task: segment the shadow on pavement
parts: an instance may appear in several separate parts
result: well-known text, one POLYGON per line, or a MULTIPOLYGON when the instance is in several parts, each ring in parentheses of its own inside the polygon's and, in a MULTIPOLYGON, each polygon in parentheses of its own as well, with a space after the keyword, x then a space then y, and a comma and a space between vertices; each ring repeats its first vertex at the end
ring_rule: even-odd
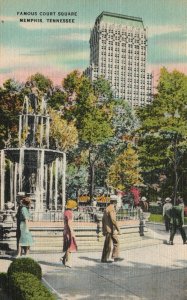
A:
POLYGON ((0 255, 0 259, 13 261, 14 259, 14 257, 10 257, 5 255, 0 255))
POLYGON ((59 260, 58 264, 57 262, 50 262, 39 260, 37 260, 38 263, 43 265, 50 266, 55 266, 64 268, 64 266, 59 260))
POLYGON ((101 263, 101 259, 97 259, 89 257, 82 256, 78 257, 83 260, 92 261, 93 261, 97 263, 101 263))
POLYGON ((76 267, 69 273, 66 269, 62 269, 61 273, 47 273, 43 276, 51 286, 61 295, 62 299, 85 299, 89 300, 102 299, 117 299, 136 300, 140 299, 149 300, 161 299, 168 300, 175 299, 182 300, 187 299, 187 285, 186 287, 187 272, 186 261, 184 266, 184 261, 175 260, 169 266, 144 263, 145 262, 136 262, 129 260, 126 265, 118 263, 116 264, 98 264, 98 260, 90 259, 86 257, 81 257, 81 259, 92 260, 96 262, 95 266, 76 267), (76 298, 79 294, 82 298, 76 298))

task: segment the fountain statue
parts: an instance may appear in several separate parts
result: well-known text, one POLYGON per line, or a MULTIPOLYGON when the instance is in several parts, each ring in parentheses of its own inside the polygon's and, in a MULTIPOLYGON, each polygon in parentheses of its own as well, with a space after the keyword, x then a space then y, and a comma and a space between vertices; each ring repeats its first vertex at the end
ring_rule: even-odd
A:
POLYGON ((65 178, 66 158, 65 153, 60 151, 55 147, 50 147, 50 117, 47 111, 47 99, 46 95, 39 98, 38 93, 31 92, 29 96, 25 96, 22 111, 19 116, 18 147, 16 148, 11 148, 10 143, 6 143, 5 148, 1 150, 0 165, 0 184, 1 188, 0 195, 0 211, 4 210, 6 202, 11 201, 16 209, 17 205, 17 198, 20 193, 25 193, 31 197, 33 205, 33 210, 38 212, 50 209, 63 211, 65 204, 65 178), (62 196, 61 204, 59 204, 58 197, 60 193, 62 196))

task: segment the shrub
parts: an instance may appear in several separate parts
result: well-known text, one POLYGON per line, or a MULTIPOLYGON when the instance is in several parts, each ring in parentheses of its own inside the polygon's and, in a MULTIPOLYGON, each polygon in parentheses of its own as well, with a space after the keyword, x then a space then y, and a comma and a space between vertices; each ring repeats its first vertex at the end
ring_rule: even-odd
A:
POLYGON ((9 279, 9 288, 14 300, 54 300, 56 299, 54 295, 45 287, 37 277, 32 274, 20 272, 16 272, 11 275, 9 279))
POLYGON ((4 272, 0 273, 0 288, 4 289, 2 290, 7 290, 8 284, 8 280, 7 273, 2 273, 4 272))
POLYGON ((17 272, 21 272, 33 274, 35 276, 40 280, 41 280, 42 276, 42 271, 40 266, 37 262, 30 258, 19 258, 15 260, 10 264, 7 274, 9 278, 13 273, 17 272))
POLYGON ((163 207, 158 205, 154 204, 156 205, 150 205, 149 208, 149 212, 152 214, 158 214, 162 215, 163 208, 161 208, 163 207))

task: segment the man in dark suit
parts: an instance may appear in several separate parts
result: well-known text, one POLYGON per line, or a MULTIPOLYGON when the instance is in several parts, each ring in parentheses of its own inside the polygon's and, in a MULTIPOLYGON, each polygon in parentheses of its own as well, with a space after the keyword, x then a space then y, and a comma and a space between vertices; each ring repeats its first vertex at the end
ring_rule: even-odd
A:
POLYGON ((170 237, 169 244, 172 245, 173 245, 173 240, 177 230, 178 229, 181 235, 183 242, 183 244, 187 244, 187 239, 185 231, 183 227, 184 219, 184 209, 183 207, 179 205, 179 202, 178 204, 172 207, 170 211, 170 222, 171 226, 170 237))
POLYGON ((111 197, 110 202, 110 203, 105 210, 103 216, 102 221, 102 225, 103 235, 105 236, 105 240, 102 255, 101 262, 105 263, 110 262, 109 259, 110 255, 113 242, 112 259, 115 261, 119 261, 123 260, 123 259, 119 257, 119 240, 117 234, 120 234, 120 230, 116 220, 116 209, 117 201, 116 197, 111 197))

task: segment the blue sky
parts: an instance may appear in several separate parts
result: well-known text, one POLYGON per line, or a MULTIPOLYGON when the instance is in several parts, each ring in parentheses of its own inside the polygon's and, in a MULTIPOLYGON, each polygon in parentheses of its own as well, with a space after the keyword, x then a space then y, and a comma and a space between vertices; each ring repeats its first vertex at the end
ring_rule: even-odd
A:
POLYGON ((1 53, 0 74, 0 83, 11 77, 24 82, 29 75, 39 72, 50 77, 56 83, 60 83, 65 75, 75 69, 84 70, 89 64, 89 42, 90 30, 93 26, 96 18, 102 11, 106 11, 128 15, 142 18, 145 26, 148 28, 148 61, 149 71, 153 71, 157 78, 160 67, 165 66, 170 70, 177 69, 187 74, 187 0, 49 0, 0 0, 1 11, 0 22, 0 49, 1 53), (47 23, 46 18, 62 19, 67 17, 57 16, 58 12, 77 12, 77 17, 70 17, 75 19, 75 24, 53 23, 47 23), (19 18, 42 19, 43 23, 20 23, 19 18), (19 16, 20 12, 33 12, 38 14, 34 17, 30 16, 19 16), (51 12, 55 12, 55 16, 50 17, 40 16, 40 12, 44 13, 51 12))

